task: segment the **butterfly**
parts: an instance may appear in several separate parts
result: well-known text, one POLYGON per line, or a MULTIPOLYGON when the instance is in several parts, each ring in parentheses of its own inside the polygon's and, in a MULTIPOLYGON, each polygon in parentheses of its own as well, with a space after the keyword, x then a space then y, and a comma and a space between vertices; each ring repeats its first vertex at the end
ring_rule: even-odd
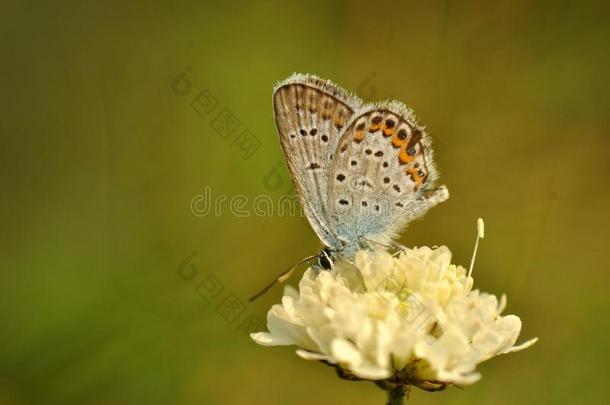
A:
POLYGON ((367 103, 331 82, 312 75, 296 73, 275 86, 273 93, 273 110, 280 141, 291 177, 306 217, 325 248, 317 255, 306 257, 278 278, 252 299, 256 298, 276 282, 283 282, 297 265, 317 257, 319 266, 324 269, 332 268, 334 260, 340 257, 351 259, 359 249, 369 248, 373 245, 390 246, 403 228, 411 221, 424 215, 430 208, 447 199, 449 195, 446 186, 434 187, 438 174, 434 162, 430 138, 416 120, 411 110, 399 101, 367 103))

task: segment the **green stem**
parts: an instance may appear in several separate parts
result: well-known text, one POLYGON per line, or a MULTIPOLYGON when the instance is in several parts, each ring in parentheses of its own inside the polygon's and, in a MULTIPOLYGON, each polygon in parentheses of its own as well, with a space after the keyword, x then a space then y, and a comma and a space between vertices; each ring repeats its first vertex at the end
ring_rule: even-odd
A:
POLYGON ((406 390, 404 386, 397 386, 397 387, 389 391, 388 392, 388 398, 387 405, 400 405, 404 404, 404 399, 406 394, 406 390))

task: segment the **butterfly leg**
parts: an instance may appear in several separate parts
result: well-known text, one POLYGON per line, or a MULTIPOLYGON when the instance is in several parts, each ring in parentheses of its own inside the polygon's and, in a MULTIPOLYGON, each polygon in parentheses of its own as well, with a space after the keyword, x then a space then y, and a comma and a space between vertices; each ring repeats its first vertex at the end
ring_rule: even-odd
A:
POLYGON ((383 247, 387 249, 395 250, 395 251, 392 255, 394 256, 401 252, 404 252, 407 248, 402 245, 393 241, 389 241, 389 243, 387 244, 371 239, 363 237, 362 235, 359 239, 365 242, 365 243, 369 249, 372 249, 372 245, 375 245, 383 247))
POLYGON ((405 246, 396 242, 392 242, 394 246, 395 252, 391 255, 393 256, 397 256, 401 253, 405 253, 407 249, 405 246))
POLYGON ((405 253, 407 250, 407 248, 403 245, 397 242, 391 241, 390 240, 391 247, 394 251, 392 254, 393 257, 397 256, 401 253, 405 253))

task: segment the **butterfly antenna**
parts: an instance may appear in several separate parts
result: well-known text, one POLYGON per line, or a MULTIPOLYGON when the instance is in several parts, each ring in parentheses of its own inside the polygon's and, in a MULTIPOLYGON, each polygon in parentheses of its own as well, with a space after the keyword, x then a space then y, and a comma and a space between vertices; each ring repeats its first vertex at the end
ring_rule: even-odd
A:
POLYGON ((479 240, 483 238, 484 238, 484 224, 483 219, 479 218, 478 217, 477 224, 477 236, 474 248, 473 255, 471 259, 470 267, 468 273, 468 277, 470 277, 472 273, 478 248, 479 240))
POLYGON ((287 270, 279 275, 269 284, 249 299, 249 302, 252 302, 264 294, 272 287, 276 284, 282 283, 289 279, 292 274, 297 268, 299 265, 317 257, 319 255, 312 255, 304 258, 299 261, 292 266, 287 270))

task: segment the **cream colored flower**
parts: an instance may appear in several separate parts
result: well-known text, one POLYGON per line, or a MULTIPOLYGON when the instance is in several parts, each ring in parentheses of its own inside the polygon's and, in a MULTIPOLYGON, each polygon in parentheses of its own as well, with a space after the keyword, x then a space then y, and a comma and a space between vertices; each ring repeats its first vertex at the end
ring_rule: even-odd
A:
POLYGON ((306 359, 323 361, 338 368, 339 372, 361 379, 391 381, 406 385, 415 385, 427 389, 443 387, 447 384, 472 384, 481 377, 476 371, 477 364, 497 355, 521 350, 532 345, 536 338, 515 346, 521 327, 521 320, 515 315, 501 315, 506 305, 506 299, 472 289, 474 280, 463 267, 451 264, 451 252, 446 246, 434 248, 424 247, 404 250, 394 256, 383 250, 357 252, 354 264, 344 261, 336 262, 332 271, 307 270, 300 281, 298 291, 287 286, 281 303, 270 308, 267 318, 269 332, 253 333, 252 338, 258 343, 265 346, 294 345, 298 347, 297 354, 306 359))

